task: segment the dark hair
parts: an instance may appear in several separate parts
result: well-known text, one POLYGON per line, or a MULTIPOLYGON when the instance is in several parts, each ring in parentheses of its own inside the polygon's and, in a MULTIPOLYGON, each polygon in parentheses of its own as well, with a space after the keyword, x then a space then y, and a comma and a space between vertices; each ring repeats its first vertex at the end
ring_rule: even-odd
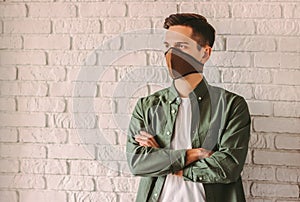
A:
POLYGON ((177 25, 181 25, 191 27, 193 31, 192 38, 197 41, 197 43, 201 46, 209 45, 212 48, 215 40, 215 29, 208 23, 206 18, 201 15, 193 13, 175 13, 177 14, 172 14, 168 17, 165 20, 164 25, 163 27, 167 29, 171 26, 177 25))

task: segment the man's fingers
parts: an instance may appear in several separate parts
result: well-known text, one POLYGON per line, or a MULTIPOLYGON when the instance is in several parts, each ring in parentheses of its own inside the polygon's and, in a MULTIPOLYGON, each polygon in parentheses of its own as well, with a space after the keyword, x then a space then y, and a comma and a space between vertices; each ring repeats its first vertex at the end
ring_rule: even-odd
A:
POLYGON ((140 131, 141 136, 142 135, 150 138, 153 137, 152 135, 144 131, 140 131))

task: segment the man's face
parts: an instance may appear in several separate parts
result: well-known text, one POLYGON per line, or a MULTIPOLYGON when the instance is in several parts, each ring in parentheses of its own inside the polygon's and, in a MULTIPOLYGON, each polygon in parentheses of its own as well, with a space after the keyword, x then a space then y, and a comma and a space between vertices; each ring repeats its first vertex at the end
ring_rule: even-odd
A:
POLYGON ((168 30, 166 31, 164 44, 165 44, 166 49, 173 47, 177 48, 186 53, 187 53, 195 58, 204 64, 208 59, 210 55, 211 48, 208 46, 203 47, 199 48, 200 47, 195 40, 192 39, 192 31, 193 31, 191 27, 179 25, 174 25, 176 26, 170 26, 168 30))

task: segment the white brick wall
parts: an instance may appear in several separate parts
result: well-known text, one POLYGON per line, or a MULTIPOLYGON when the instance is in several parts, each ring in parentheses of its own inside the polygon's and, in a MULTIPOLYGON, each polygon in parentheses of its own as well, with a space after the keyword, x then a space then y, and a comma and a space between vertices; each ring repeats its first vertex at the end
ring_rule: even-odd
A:
POLYGON ((50 202, 102 201, 106 202, 132 202, 135 197, 139 179, 131 176, 126 165, 124 153, 128 120, 137 98, 159 89, 169 81, 167 73, 158 68, 165 65, 162 52, 134 50, 146 46, 158 46, 160 41, 150 42, 157 38, 149 28, 161 29, 165 17, 174 12, 195 12, 205 15, 218 32, 213 54, 207 65, 209 80, 238 93, 247 99, 252 117, 252 131, 247 160, 243 175, 246 196, 248 202, 270 202, 299 201, 300 147, 300 0, 277 0, 267 1, 224 0, 191 2, 173 0, 143 1, 105 0, 100 2, 94 1, 10 0, 0 2, 0 201, 17 202, 43 201, 50 202), (138 69, 150 66, 153 71, 139 77, 138 69), (99 66, 113 64, 101 74, 99 66), (123 34, 135 30, 136 34, 123 34), (92 51, 97 47, 102 47, 97 52, 92 51))

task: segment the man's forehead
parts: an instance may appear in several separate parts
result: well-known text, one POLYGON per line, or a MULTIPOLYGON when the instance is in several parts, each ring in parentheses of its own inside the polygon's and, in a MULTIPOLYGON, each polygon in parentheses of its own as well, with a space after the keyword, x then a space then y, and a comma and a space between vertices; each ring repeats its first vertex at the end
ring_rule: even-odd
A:
POLYGON ((191 38, 190 37, 192 36, 189 36, 183 33, 171 30, 167 30, 165 34, 165 42, 172 43, 178 42, 182 42, 195 43, 195 41, 191 38))

